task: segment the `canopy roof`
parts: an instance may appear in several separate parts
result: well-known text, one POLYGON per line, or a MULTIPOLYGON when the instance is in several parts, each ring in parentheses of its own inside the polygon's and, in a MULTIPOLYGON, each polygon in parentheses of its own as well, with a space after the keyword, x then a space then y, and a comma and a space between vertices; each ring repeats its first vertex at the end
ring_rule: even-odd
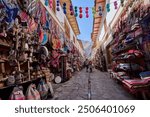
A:
POLYGON ((75 35, 79 35, 80 33, 79 27, 75 16, 74 15, 70 15, 70 5, 72 4, 71 0, 60 0, 60 3, 62 7, 64 2, 65 4, 66 2, 66 6, 67 12, 66 17, 67 17, 70 24, 75 34, 75 35))
MULTIPOLYGON (((91 33, 91 37, 92 41, 94 41, 95 42, 98 35, 99 30, 102 20, 102 16, 97 15, 94 17, 93 24, 93 32, 91 33)), ((98 6, 101 5, 102 7, 103 12, 105 7, 106 1, 107 0, 95 0, 95 4, 96 12, 98 12, 98 6)))

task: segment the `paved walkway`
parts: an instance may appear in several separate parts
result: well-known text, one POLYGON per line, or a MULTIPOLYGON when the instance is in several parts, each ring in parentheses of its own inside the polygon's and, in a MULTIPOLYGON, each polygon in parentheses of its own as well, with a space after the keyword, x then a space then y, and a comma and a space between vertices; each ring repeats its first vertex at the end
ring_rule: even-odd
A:
POLYGON ((54 84, 53 86, 55 94, 53 99, 56 100, 86 100, 90 98, 90 96, 92 100, 130 100, 135 99, 126 91, 125 91, 123 87, 119 85, 112 79, 111 80, 108 73, 104 73, 97 70, 93 70, 95 71, 93 73, 89 73, 85 72, 85 69, 80 72, 75 73, 75 75, 68 81, 64 83, 60 84, 54 84), (89 76, 90 74, 91 84, 91 88, 89 88, 88 80, 89 76), (91 93, 87 93, 90 92, 91 90, 91 93), (90 95, 87 94, 92 94, 90 95))

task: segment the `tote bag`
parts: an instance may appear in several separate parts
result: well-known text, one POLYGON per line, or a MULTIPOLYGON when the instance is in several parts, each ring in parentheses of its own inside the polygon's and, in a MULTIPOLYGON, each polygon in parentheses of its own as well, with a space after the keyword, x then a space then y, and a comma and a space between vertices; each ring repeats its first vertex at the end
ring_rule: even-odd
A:
POLYGON ((37 89, 36 88, 35 84, 33 84, 29 85, 29 86, 26 93, 26 99, 29 100, 40 100, 40 98, 41 100, 40 95, 37 89))
POLYGON ((21 87, 14 87, 14 88, 10 96, 10 100, 25 100, 25 97, 23 93, 23 88, 21 87))
POLYGON ((46 99, 48 95, 48 88, 44 80, 42 79, 39 83, 38 88, 37 88, 40 94, 41 98, 42 99, 46 99))

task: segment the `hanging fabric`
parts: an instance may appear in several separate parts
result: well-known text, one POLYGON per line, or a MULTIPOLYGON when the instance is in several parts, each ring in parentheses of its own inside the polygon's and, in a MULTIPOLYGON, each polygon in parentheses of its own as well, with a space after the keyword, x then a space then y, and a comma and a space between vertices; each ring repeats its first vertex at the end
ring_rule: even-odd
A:
POLYGON ((45 0, 45 6, 48 6, 49 5, 49 1, 47 0, 45 0))
POLYGON ((48 36, 46 32, 45 32, 43 36, 43 39, 41 44, 44 45, 48 42, 48 36))
MULTIPOLYGON (((13 26, 9 23, 15 22, 14 21, 18 14, 19 10, 16 5, 13 4, 12 6, 8 5, 4 0, 1 0, 1 1, 4 6, 6 10, 6 14, 7 14, 5 18, 3 19, 10 24, 10 26, 13 26)), ((8 27, 10 28, 12 27, 8 27)))
POLYGON ((40 28, 39 35, 39 42, 42 43, 44 36, 43 30, 40 28))
POLYGON ((45 25, 46 23, 46 11, 45 7, 42 6, 41 11, 42 12, 41 17, 41 21, 42 25, 45 25))
POLYGON ((51 10, 53 7, 53 0, 49 0, 49 5, 51 10))
POLYGON ((37 25, 34 20, 34 18, 30 18, 29 22, 28 26, 29 24, 29 31, 32 32, 36 30, 37 29, 37 25))
POLYGON ((27 22, 28 18, 28 16, 26 12, 22 11, 21 11, 19 15, 21 19, 22 22, 27 22))

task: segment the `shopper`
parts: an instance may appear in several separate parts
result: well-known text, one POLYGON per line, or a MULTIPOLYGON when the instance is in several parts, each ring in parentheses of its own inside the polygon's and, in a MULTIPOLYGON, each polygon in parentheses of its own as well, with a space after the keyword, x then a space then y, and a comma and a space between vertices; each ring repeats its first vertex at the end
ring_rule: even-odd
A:
POLYGON ((86 72, 88 72, 89 62, 87 58, 85 61, 86 72))
POLYGON ((89 61, 89 68, 91 73, 93 70, 92 71, 93 67, 92 61, 89 61))

